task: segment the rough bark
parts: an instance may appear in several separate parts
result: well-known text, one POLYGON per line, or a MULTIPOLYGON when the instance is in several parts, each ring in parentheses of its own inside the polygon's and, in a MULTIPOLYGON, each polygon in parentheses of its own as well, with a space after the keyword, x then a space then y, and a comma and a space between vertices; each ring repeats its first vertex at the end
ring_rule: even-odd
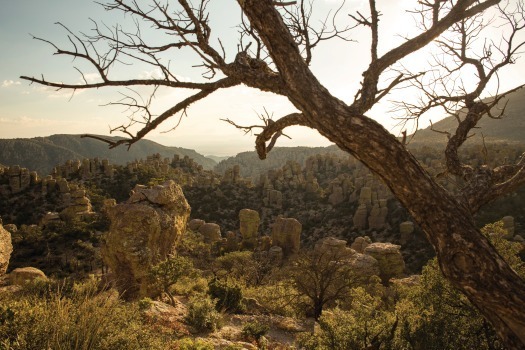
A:
POLYGON ((462 203, 435 182, 399 141, 378 123, 361 114, 356 106, 349 106, 331 95, 319 82, 304 63, 299 51, 289 34, 278 13, 274 11, 269 0, 245 0, 243 4, 243 9, 266 46, 283 79, 289 99, 302 113, 307 123, 341 148, 359 159, 383 180, 422 228, 436 251, 441 269, 448 280, 471 300, 494 326, 497 332, 509 348, 521 350, 525 346, 525 282, 510 268, 476 227, 467 203, 462 203))

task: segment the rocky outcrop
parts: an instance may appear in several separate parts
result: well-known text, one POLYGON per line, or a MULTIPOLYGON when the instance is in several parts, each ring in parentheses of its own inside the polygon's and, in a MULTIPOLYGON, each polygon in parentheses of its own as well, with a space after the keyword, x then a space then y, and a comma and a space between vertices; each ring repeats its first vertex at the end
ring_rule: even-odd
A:
MULTIPOLYGON (((339 262, 343 262, 349 265, 351 269, 355 272, 357 278, 368 278, 372 276, 378 276, 380 273, 378 261, 370 255, 363 254, 346 245, 347 242, 333 237, 327 237, 318 241, 315 245, 315 251, 322 254, 328 254, 327 256, 335 259, 339 262)), ((363 243, 360 248, 369 244, 369 237, 357 237, 361 240, 356 239, 356 241, 363 243)))
POLYGON ((366 204, 362 203, 358 207, 353 217, 354 228, 358 230, 364 230, 367 226, 367 216, 368 214, 366 204))
POLYGON ((358 277, 365 278, 373 276, 380 276, 380 270, 378 262, 376 259, 369 255, 358 253, 354 253, 349 259, 349 264, 351 268, 355 271, 358 277))
POLYGON ((360 253, 364 253, 365 250, 372 242, 370 238, 371 237, 365 236, 363 237, 357 237, 352 244, 351 247, 353 249, 357 252, 360 253))
POLYGON ((414 231, 414 223, 410 221, 407 221, 400 223, 399 227, 400 235, 400 242, 403 246, 409 242, 413 239, 414 231))
POLYGON ((90 199, 88 198, 84 189, 80 188, 76 185, 69 186, 66 180, 61 179, 64 181, 58 181, 59 189, 61 193, 61 198, 63 202, 67 207, 60 212, 60 217, 66 220, 76 217, 84 218, 94 216, 90 199))
POLYGON ((260 222, 260 217, 258 212, 254 210, 248 209, 241 209, 239 213, 240 231, 242 238, 244 247, 254 247, 257 239, 258 234, 258 230, 260 222))
POLYGON ((0 224, 0 276, 4 275, 7 269, 12 251, 13 249, 10 232, 8 231, 0 224))
POLYGON ((319 253, 323 254, 327 253, 333 256, 344 257, 342 256, 348 255, 348 256, 353 254, 352 250, 346 246, 347 242, 344 240, 338 239, 334 237, 326 237, 316 242, 314 249, 319 253))
POLYGON ((8 169, 7 173, 9 181, 9 185, 11 193, 15 194, 23 191, 29 187, 31 183, 31 179, 33 178, 33 182, 37 180, 36 173, 32 174, 27 168, 22 168, 18 165, 14 165, 8 169))
POLYGON ((51 224, 51 223, 55 223, 60 221, 60 217, 59 213, 55 212, 47 212, 41 219, 39 225, 39 226, 44 227, 45 227, 51 224))
POLYGON ((274 223, 272 229, 272 241, 274 246, 278 246, 282 248, 284 256, 288 256, 298 252, 300 248, 300 239, 302 228, 302 224, 294 218, 286 218, 278 217, 274 223))
POLYGON ((387 201, 385 199, 381 199, 375 204, 372 207, 369 218, 368 217, 369 229, 381 230, 385 228, 387 215, 388 215, 387 201))
POLYGON ((283 195, 281 191, 276 190, 272 189, 269 189, 265 191, 265 195, 263 198, 263 202, 264 206, 276 209, 282 209, 283 205, 283 195))
POLYGON ((200 227, 204 224, 205 224, 205 221, 201 219, 191 219, 188 224, 188 228, 192 231, 198 231, 200 227))
POLYGON ((137 185, 128 201, 106 209, 111 223, 102 251, 103 259, 111 270, 115 284, 127 299, 156 296, 159 292, 152 284, 150 278, 151 267, 163 260, 174 251, 176 245, 185 231, 190 208, 180 187, 172 181, 150 188, 137 185))
POLYGON ((384 283, 388 282, 393 277, 397 278, 404 276, 405 264, 400 251, 401 246, 388 243, 381 243, 377 242, 369 245, 365 248, 364 253, 374 258, 378 261, 380 271, 379 275, 384 283))
POLYGON ((222 236, 221 235, 221 230, 219 225, 215 223, 203 223, 205 224, 200 225, 198 230, 200 234, 202 234, 205 242, 212 244, 221 240, 222 236))
POLYGON ((36 268, 32 267, 26 267, 22 268, 17 268, 10 272, 8 276, 9 282, 12 285, 23 285, 34 280, 38 278, 47 279, 46 275, 40 270, 36 268))

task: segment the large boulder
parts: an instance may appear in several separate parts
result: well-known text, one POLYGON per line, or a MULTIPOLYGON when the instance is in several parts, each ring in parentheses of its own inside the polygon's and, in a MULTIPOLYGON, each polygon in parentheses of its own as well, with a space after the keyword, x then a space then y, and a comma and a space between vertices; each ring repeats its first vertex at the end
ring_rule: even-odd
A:
POLYGON ((5 275, 13 249, 10 232, 8 231, 0 224, 0 276, 5 275))
POLYGON ((200 227, 204 224, 205 224, 205 221, 201 219, 193 219, 188 222, 188 228, 192 231, 198 231, 200 227))
POLYGON ((376 259, 369 255, 358 253, 354 253, 348 260, 350 267, 356 272, 357 277, 364 278, 368 278, 374 276, 380 276, 380 271, 378 262, 376 259))
POLYGON ((272 227, 272 242, 274 246, 278 246, 282 248, 285 256, 289 256, 291 254, 297 253, 300 248, 300 237, 302 229, 302 224, 294 218, 286 218, 278 217, 272 227))
POLYGON ((152 282, 150 273, 152 266, 165 259, 173 252, 177 244, 185 231, 187 222, 190 212, 190 207, 180 187, 172 181, 168 181, 162 185, 147 188, 143 186, 136 186, 127 202, 106 209, 111 223, 102 248, 102 257, 112 272, 115 285, 128 300, 140 297, 154 297, 160 292, 152 282))
POLYGON ((392 277, 398 278, 404 276, 405 264, 400 250, 401 246, 388 243, 383 243, 377 242, 369 245, 365 248, 364 253, 376 259, 378 262, 380 272, 379 275, 383 282, 388 282, 392 277))
POLYGON ((198 228, 199 232, 203 235, 205 242, 210 243, 214 243, 220 241, 222 237, 221 234, 221 230, 219 225, 215 223, 204 223, 198 228))
POLYGON ((354 254, 355 252, 347 246, 347 242, 344 240, 338 239, 334 237, 329 236, 324 238, 317 241, 314 247, 315 251, 321 254, 328 254, 335 257, 341 258, 345 256, 349 256, 354 254))
POLYGON ((47 279, 46 275, 39 269, 32 267, 25 267, 21 268, 17 268, 10 272, 8 276, 10 285, 17 285, 21 286, 38 278, 43 279, 47 279))

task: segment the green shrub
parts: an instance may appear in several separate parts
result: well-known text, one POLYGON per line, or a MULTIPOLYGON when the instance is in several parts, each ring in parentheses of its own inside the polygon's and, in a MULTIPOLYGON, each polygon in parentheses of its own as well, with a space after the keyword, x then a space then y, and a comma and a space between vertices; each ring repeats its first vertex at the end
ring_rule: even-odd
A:
POLYGON ((192 326, 196 328, 201 331, 209 330, 210 331, 215 331, 221 327, 221 317, 220 313, 216 309, 215 302, 211 298, 207 297, 195 297, 191 299, 188 305, 188 314, 186 317, 186 321, 192 326))
POLYGON ((243 292, 242 287, 238 284, 230 280, 223 280, 213 279, 209 284, 209 293, 212 298, 217 299, 216 309, 220 311, 239 312, 243 310, 242 304, 243 296, 243 292))
POLYGON ((194 276, 194 277, 183 276, 182 278, 175 283, 172 287, 174 292, 178 295, 183 295, 188 297, 193 295, 200 294, 206 294, 208 290, 208 280, 203 277, 194 276))
POLYGON ((252 321, 254 322, 249 322, 244 325, 242 331, 242 335, 249 341, 256 340, 254 341, 259 341, 259 339, 267 334, 269 330, 270 329, 268 325, 257 321, 252 321))
POLYGON ((136 304, 126 304, 120 301, 116 292, 110 291, 94 292, 93 287, 94 283, 90 281, 85 284, 76 284, 66 294, 60 289, 53 290, 50 283, 46 292, 43 296, 33 292, 13 294, 4 293, 0 295, 0 349, 5 350, 77 349, 87 350, 94 349, 107 350, 161 349, 165 349, 170 340, 167 336, 155 333, 142 324, 140 313, 136 304))
POLYGON ((185 338, 181 340, 180 340, 178 344, 178 349, 181 350, 212 350, 214 349, 213 345, 209 343, 202 340, 196 340, 189 338, 185 338))
POLYGON ((192 262, 189 258, 175 254, 168 256, 168 257, 151 268, 151 275, 153 279, 163 292, 167 294, 170 300, 171 305, 175 305, 175 299, 169 288, 181 278, 190 274, 193 268, 192 262))
POLYGON ((152 304, 153 300, 150 298, 146 297, 140 300, 139 300, 137 304, 140 311, 144 311, 148 309, 149 309, 152 304))

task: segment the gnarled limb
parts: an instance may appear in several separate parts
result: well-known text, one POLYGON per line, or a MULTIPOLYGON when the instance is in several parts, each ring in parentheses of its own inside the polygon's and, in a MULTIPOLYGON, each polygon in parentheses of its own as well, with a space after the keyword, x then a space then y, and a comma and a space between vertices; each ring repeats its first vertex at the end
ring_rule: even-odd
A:
POLYGON ((237 128, 242 129, 247 133, 259 128, 263 130, 260 133, 256 134, 256 150, 260 159, 266 159, 267 154, 272 150, 276 143, 277 139, 281 136, 290 137, 282 133, 284 129, 291 126, 304 126, 311 127, 302 113, 293 113, 282 117, 275 121, 267 116, 262 116, 261 119, 264 123, 264 125, 260 125, 242 126, 237 124, 229 119, 224 120, 237 128), (266 144, 267 140, 271 142, 267 146, 266 144))

